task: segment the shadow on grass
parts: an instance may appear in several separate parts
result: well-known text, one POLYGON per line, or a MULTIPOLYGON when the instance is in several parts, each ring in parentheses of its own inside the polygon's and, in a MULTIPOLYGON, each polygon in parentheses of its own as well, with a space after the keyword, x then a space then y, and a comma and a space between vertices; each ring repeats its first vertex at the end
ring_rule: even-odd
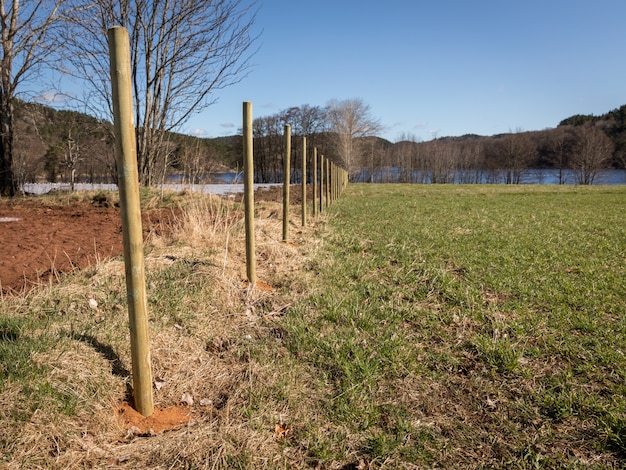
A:
POLYGON ((75 340, 83 342, 89 345, 111 363, 111 370, 113 375, 124 378, 130 377, 130 372, 124 365, 120 358, 116 353, 111 346, 102 343, 97 339, 91 335, 71 333, 71 338, 75 340))

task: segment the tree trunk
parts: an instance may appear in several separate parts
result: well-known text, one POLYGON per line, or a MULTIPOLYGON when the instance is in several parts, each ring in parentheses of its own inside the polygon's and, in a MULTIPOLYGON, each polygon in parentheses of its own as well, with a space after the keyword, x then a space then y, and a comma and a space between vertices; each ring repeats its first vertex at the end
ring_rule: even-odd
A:
POLYGON ((14 135, 13 130, 13 107, 11 102, 7 99, 6 95, 0 96, 0 192, 0 197, 12 197, 18 194, 18 190, 17 183, 14 177, 13 166, 14 135))

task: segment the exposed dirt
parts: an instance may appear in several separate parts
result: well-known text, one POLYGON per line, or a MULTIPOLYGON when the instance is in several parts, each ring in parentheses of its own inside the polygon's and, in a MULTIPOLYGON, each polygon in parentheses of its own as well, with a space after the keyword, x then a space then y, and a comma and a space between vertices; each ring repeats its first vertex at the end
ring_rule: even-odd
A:
MULTIPOLYGON (((254 196, 255 202, 260 202, 264 201, 273 202, 282 202, 283 198, 283 186, 272 186, 267 188, 262 188, 256 191, 254 196)), ((299 184, 290 186, 290 196, 289 201, 291 205, 297 205, 301 204, 302 198, 302 188, 299 184)), ((307 202, 312 205, 313 195, 312 185, 307 185, 307 202)))
POLYGON ((157 407, 152 415, 148 417, 143 416, 129 405, 126 401, 119 406, 118 411, 123 427, 137 436, 159 434, 165 431, 172 430, 179 428, 190 423, 193 417, 193 413, 189 407, 177 406, 161 409, 157 407))
MULTIPOLYGON (((123 252, 122 243, 121 221, 119 208, 81 202, 66 206, 56 206, 44 205, 41 200, 28 198, 13 200, 0 205, 0 287, 2 294, 17 294, 22 293, 38 285, 53 281, 63 274, 76 269, 80 269, 100 260, 119 255, 123 252)), ((144 236, 151 232, 158 232, 167 229, 173 218, 173 212, 169 210, 155 210, 143 213, 143 226, 144 236)))
MULTIPOLYGON (((106 199, 90 202, 77 202, 70 205, 48 205, 38 198, 17 198, 0 204, 0 294, 20 294, 36 286, 56 280, 61 275, 87 266, 101 260, 120 255, 123 251, 120 213, 119 208, 111 206, 106 199)), ((168 230, 174 217, 173 210, 162 209, 143 212, 143 225, 144 237, 151 232, 158 233, 168 230)), ((274 187, 268 190, 258 190, 255 195, 255 201, 282 201, 282 187, 274 187)), ((290 191, 290 204, 301 204, 301 185, 292 185, 290 191)), ((312 189, 309 184, 308 197, 312 202, 312 189)))

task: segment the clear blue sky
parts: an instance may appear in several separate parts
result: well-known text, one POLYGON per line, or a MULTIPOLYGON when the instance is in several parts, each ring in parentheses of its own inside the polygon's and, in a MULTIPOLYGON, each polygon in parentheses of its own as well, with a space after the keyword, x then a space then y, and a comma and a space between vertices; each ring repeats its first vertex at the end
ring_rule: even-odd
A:
POLYGON ((559 121, 574 114, 602 114, 626 103, 626 0, 436 0, 335 1, 260 0, 256 30, 262 32, 249 76, 237 84, 216 93, 219 102, 191 120, 185 127, 185 132, 210 137, 235 134, 241 126, 242 101, 253 101, 254 117, 270 115, 288 107, 306 104, 324 106, 331 99, 359 98, 369 105, 373 116, 381 121, 384 128, 380 135, 395 142, 402 133, 411 133, 421 140, 470 133, 488 135, 519 130, 537 130, 557 126, 559 121))

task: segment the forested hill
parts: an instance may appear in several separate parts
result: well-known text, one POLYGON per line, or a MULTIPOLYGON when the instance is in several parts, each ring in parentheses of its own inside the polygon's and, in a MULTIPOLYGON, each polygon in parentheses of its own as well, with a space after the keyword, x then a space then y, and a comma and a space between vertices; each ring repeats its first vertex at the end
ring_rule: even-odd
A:
POLYGON ((565 119, 559 123, 559 127, 568 126, 574 126, 593 125, 601 128, 614 142, 616 152, 624 153, 626 150, 626 104, 622 106, 599 116, 578 114, 565 119))
POLYGON ((574 125, 582 125, 586 123, 601 123, 612 126, 621 131, 626 131, 626 104, 620 107, 599 116, 591 115, 584 115, 580 114, 574 115, 563 120, 559 124, 559 126, 574 125))
MULTIPOLYGON (((626 164, 626 105, 599 116, 578 114, 564 119, 553 129, 487 136, 471 135, 439 138, 428 142, 404 141, 393 143, 381 138, 364 138, 355 140, 358 151, 351 162, 343 162, 334 148, 332 133, 319 133, 309 136, 308 143, 341 164, 347 164, 353 173, 359 169, 396 168, 406 170, 406 175, 413 175, 414 170, 423 170, 421 174, 430 174, 430 182, 447 182, 450 169, 464 170, 480 168, 510 171, 512 182, 522 168, 570 168, 588 163, 579 161, 592 148, 595 153, 594 168, 624 168, 626 164), (583 142, 593 142, 590 148, 582 149, 583 142)), ((58 110, 39 104, 18 102, 16 108, 15 168, 20 183, 35 181, 67 181, 73 171, 78 181, 92 182, 117 180, 111 123, 101 121, 89 115, 67 110, 58 110)), ((206 181, 209 173, 241 168, 241 137, 200 138, 169 132, 163 140, 163 162, 156 172, 163 177, 174 174, 188 181, 206 181)), ((282 126, 273 126, 268 132, 255 130, 254 156, 258 179, 268 181, 278 178, 282 167, 282 126)), ((296 159, 297 151, 291 154, 296 159)))
MULTIPOLYGON (((83 113, 66 110, 59 110, 40 104, 17 101, 15 108, 16 124, 14 165, 20 183, 44 180, 53 182, 67 181, 72 170, 74 170, 78 181, 88 182, 115 181, 117 177, 112 124, 83 113)), ((167 163, 167 170, 159 169, 161 173, 186 173, 189 177, 198 179, 211 172, 227 170, 237 165, 238 153, 235 153, 240 139, 236 137, 211 139, 204 139, 177 133, 167 133, 163 141, 164 153, 167 163)))
MULTIPOLYGON (((614 142, 616 151, 626 150, 626 104, 620 107, 599 116, 593 115, 577 114, 564 119, 558 124, 557 128, 562 128, 584 126, 594 126, 602 129, 614 142)), ((445 141, 464 141, 481 139, 486 140, 502 137, 511 134, 501 134, 490 136, 485 136, 474 134, 467 134, 460 136, 454 136, 442 137, 438 140, 445 141)), ((528 131, 535 134, 548 133, 554 129, 547 129, 540 131, 528 131)))

